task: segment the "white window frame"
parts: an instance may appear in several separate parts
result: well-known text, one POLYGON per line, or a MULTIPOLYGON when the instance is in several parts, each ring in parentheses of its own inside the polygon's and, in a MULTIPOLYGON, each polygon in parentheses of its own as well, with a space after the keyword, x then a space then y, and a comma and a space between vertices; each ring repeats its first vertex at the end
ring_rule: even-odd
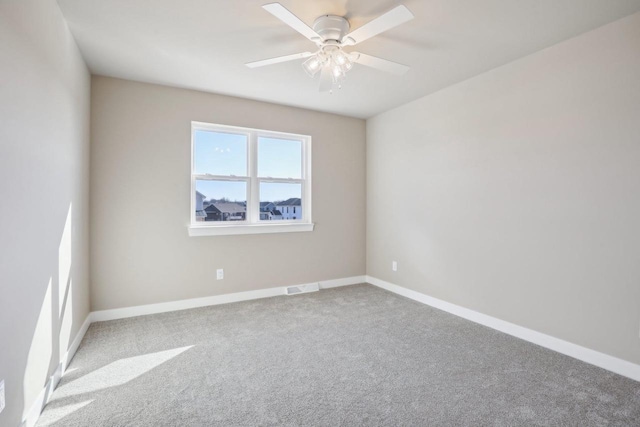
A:
POLYGON ((249 128, 231 126, 191 121, 191 199, 190 222, 188 228, 189 236, 199 236, 293 232, 313 231, 314 227, 312 220, 311 185, 311 136, 249 128), (247 139, 247 176, 222 176, 206 174, 196 174, 194 170, 195 162, 194 135, 197 130, 246 135, 247 139), (196 180, 234 181, 247 183, 247 207, 244 221, 197 222, 195 214, 196 198, 196 180), (302 146, 301 171, 301 179, 264 177, 258 177, 258 141, 261 137, 300 141, 302 146), (301 183, 301 198, 302 218, 294 220, 260 220, 260 204, 259 189, 260 183, 301 183))

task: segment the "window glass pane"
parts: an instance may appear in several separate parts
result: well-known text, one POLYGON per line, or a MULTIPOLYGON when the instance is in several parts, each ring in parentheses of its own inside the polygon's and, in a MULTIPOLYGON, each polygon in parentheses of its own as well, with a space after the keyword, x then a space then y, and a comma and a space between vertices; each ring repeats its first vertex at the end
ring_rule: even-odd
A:
POLYGON ((302 205, 301 201, 302 185, 298 183, 278 183, 260 182, 260 220, 302 220, 302 205))
POLYGON ((242 221, 246 220, 246 202, 247 186, 246 182, 230 181, 222 181, 196 180, 196 192, 195 197, 196 221, 242 221))
POLYGON ((226 175, 247 176, 247 138, 245 135, 199 130, 195 130, 194 135, 194 173, 199 174, 226 175))
POLYGON ((302 141, 297 141, 260 137, 258 139, 258 177, 288 178, 299 179, 302 177, 302 141))

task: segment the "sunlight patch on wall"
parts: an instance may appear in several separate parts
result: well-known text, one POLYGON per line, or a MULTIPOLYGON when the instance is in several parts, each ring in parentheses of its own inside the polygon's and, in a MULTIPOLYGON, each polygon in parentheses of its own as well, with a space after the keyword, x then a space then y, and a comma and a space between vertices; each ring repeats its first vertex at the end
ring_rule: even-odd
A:
MULTIPOLYGON (((27 361, 23 384, 24 388, 24 402, 33 402, 45 385, 49 377, 49 369, 53 350, 52 341, 53 334, 52 315, 52 282, 53 278, 50 277, 35 328, 28 356, 27 361)), ((29 407, 25 405, 23 417, 27 414, 29 407)))
POLYGON ((63 307, 64 311, 61 315, 59 338, 59 352, 60 360, 63 359, 71 343, 72 335, 71 337, 73 322, 73 281, 69 280, 66 304, 63 307))
POLYGON ((58 301, 59 305, 58 315, 62 315, 65 296, 70 279, 72 259, 72 203, 70 203, 59 247, 58 256, 58 269, 59 279, 58 283, 59 295, 58 301))

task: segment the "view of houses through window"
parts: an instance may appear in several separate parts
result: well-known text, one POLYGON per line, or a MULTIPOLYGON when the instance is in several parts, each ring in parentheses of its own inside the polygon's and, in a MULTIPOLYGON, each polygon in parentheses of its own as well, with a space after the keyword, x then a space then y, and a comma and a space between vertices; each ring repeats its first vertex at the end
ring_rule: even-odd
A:
MULTIPOLYGON (((230 200, 226 198, 217 199, 207 199, 205 195, 197 191, 196 194, 196 221, 246 221, 246 216, 247 206, 246 201, 230 200)), ((300 198, 288 198, 290 199, 273 202, 269 201, 260 202, 260 215, 259 219, 262 221, 273 220, 293 220, 302 219, 302 207, 300 198)))
POLYGON ((300 221, 304 219, 305 176, 304 149, 304 138, 298 139, 287 134, 282 137, 272 131, 263 135, 257 130, 234 128, 230 131, 223 127, 224 131, 193 127, 193 160, 192 173, 194 185, 194 197, 192 204, 195 211, 194 221, 202 223, 211 222, 224 222, 248 223, 270 221, 300 221))

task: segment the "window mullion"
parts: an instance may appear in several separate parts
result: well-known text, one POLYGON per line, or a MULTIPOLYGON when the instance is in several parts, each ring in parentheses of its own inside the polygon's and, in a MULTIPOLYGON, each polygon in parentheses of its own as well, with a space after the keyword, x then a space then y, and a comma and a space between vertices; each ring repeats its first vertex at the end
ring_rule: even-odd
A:
POLYGON ((223 181, 235 181, 248 182, 251 177, 245 176, 241 176, 219 175, 221 176, 215 175, 204 175, 194 174, 193 177, 194 180, 223 181))
POLYGON ((249 218, 251 223, 259 223, 260 209, 259 182, 257 178, 258 159, 257 134, 256 132, 251 132, 249 143, 249 164, 250 186, 250 203, 248 203, 249 218))
POLYGON ((296 179, 280 178, 260 177, 255 178, 260 182, 271 183, 286 183, 303 184, 305 180, 301 179, 296 179))

